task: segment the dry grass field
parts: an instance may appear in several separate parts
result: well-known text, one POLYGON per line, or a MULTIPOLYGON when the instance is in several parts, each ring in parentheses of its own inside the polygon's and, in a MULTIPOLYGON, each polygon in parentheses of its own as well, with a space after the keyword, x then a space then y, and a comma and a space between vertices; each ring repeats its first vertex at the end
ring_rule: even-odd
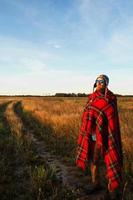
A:
MULTIPOLYGON (((83 113, 84 105, 86 104, 87 98, 83 97, 63 98, 63 97, 26 97, 22 98, 6 98, 0 100, 0 106, 5 104, 5 102, 10 101, 14 101, 14 111, 16 115, 20 117, 26 128, 31 131, 34 130, 37 137, 44 141, 45 144, 51 153, 56 155, 63 161, 72 165, 75 165, 75 158, 76 146, 79 129, 81 122, 81 118, 83 113)), ((133 177, 133 123, 133 98, 129 97, 118 97, 118 107, 122 140, 123 147, 124 161, 124 181, 127 182, 126 187, 125 196, 125 200, 129 200, 133 199, 132 191, 133 177)), ((23 156, 27 163, 30 156, 34 157, 34 151, 30 148, 33 146, 28 146, 29 152, 33 151, 31 154, 28 154, 23 145, 21 143, 23 150, 21 153, 27 153, 27 157, 23 156)), ((68 197, 62 199, 72 199, 72 195, 68 195, 68 197)), ((29 199, 35 199, 30 192, 29 199)), ((35 170, 32 175, 32 180, 34 175, 35 177, 35 170)), ((20 152, 20 147, 19 149, 17 152, 20 152)), ((12 132, 9 129, 8 132, 12 132)), ((34 195, 36 197, 36 191, 34 195)), ((54 196, 53 199, 57 199, 54 196)), ((11 116, 9 115, 9 116, 11 120, 11 116)), ((1 120, 1 124, 3 123, 1 120)), ((38 183, 34 183, 35 185, 38 183)), ((25 145, 23 141, 24 146, 25 145)), ((16 146, 13 147, 16 148, 16 146)))
MULTIPOLYGON (((50 127, 50 131, 49 136, 52 135, 47 140, 50 146, 55 153, 59 154, 66 159, 70 160, 74 163, 75 155, 76 143, 82 115, 84 106, 88 98, 43 98, 41 99, 33 99, 35 100, 27 99, 22 101, 22 106, 25 111, 29 112, 37 119, 43 124, 47 127, 50 127)), ((124 162, 124 175, 125 181, 128 180, 129 184, 129 188, 132 183, 131 182, 133 175, 133 127, 132 123, 133 119, 133 98, 127 97, 118 97, 118 106, 120 122, 122 141, 123 146, 124 162)), ((45 141, 46 137, 42 135, 45 141)), ((45 131, 41 133, 45 134, 45 131)))
MULTIPOLYGON (((66 138, 66 142, 68 142, 68 144, 72 137, 74 143, 77 138, 84 106, 87 100, 87 98, 54 98, 50 97, 52 98, 30 99, 26 99, 22 101, 22 106, 26 112, 29 112, 37 119, 43 124, 48 125, 50 126, 55 137, 59 138, 62 137, 66 138)), ((119 97, 118 100, 118 106, 120 122, 121 132, 122 137, 123 147, 124 154, 127 154, 126 158, 130 155, 132 160, 133 153, 132 155, 133 139, 132 141, 133 133, 133 127, 132 123, 133 119, 133 98, 128 97, 130 98, 119 97)))

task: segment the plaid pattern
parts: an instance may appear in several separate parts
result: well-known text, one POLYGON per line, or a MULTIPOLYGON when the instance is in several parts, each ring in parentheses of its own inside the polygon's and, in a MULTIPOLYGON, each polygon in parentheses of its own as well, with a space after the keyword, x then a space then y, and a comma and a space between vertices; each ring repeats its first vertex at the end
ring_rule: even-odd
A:
POLYGON ((89 139, 90 138, 90 134, 95 131, 96 135, 96 144, 97 146, 100 150, 102 156, 105 162, 107 171, 107 176, 109 181, 110 187, 112 191, 118 187, 122 179, 121 173, 122 163, 123 158, 122 157, 122 152, 121 141, 119 123, 117 108, 117 103, 116 98, 111 91, 107 90, 106 97, 100 93, 101 92, 96 91, 89 96, 89 99, 85 107, 84 114, 83 112, 82 122, 79 134, 78 141, 77 153, 76 164, 84 170, 86 168, 86 164, 89 159, 90 161, 90 157, 89 153, 91 148, 91 143, 89 139))

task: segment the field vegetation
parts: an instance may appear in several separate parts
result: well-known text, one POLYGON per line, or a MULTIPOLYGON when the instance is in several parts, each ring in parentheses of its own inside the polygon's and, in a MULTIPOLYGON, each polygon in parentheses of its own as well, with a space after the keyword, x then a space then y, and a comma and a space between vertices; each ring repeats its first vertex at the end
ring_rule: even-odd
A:
POLYGON ((60 200, 65 199, 67 200, 75 198, 73 194, 68 188, 62 186, 58 179, 57 181, 56 175, 53 169, 49 168, 45 160, 38 156, 35 146, 31 139, 29 134, 25 134, 27 133, 21 123, 21 120, 17 119, 12 109, 12 102, 7 100, 3 100, 5 101, 1 101, 0 108, 0 148, 1 152, 0 163, 0 199, 5 200, 16 200, 20 199, 25 200, 60 200))
MULTIPOLYGON (((26 98, 12 99, 15 100, 13 108, 17 116, 20 117, 24 125, 25 129, 35 134, 39 138, 44 141, 44 143, 51 154, 55 154, 58 158, 65 162, 71 165, 75 165, 75 159, 77 139, 83 111, 85 105, 88 97, 33 97, 26 98)), ((47 180, 44 181, 44 175, 48 169, 48 167, 44 162, 36 160, 36 153, 33 145, 23 136, 25 134, 25 130, 22 128, 20 136, 12 134, 13 130, 17 130, 17 126, 13 129, 8 121, 8 126, 6 126, 7 122, 3 116, 3 114, 6 109, 7 103, 7 99, 3 99, 1 104, 1 108, 0 112, 2 117, 0 123, 0 148, 3 149, 5 142, 7 146, 5 151, 12 151, 13 158, 6 156, 7 152, 3 152, 3 156, 0 162, 0 169, 1 173, 0 176, 1 180, 7 180, 10 182, 13 178, 14 170, 14 165, 18 167, 17 163, 14 164, 15 157, 19 158, 17 162, 25 163, 23 167, 24 171, 23 177, 29 177, 28 178, 23 178, 24 184, 31 184, 30 187, 34 191, 31 195, 31 190, 23 189, 28 196, 27 200, 28 199, 45 199, 45 195, 42 191, 47 188, 47 180), (38 179, 39 174, 42 174, 42 180, 38 179), (1 170, 7 170, 9 168, 9 173, 1 171, 1 170), (41 163, 37 165, 37 169, 35 166, 35 163, 39 163, 41 163), (6 169, 4 167, 6 163, 6 169), (44 186, 42 183, 45 182, 44 186)), ((118 107, 120 122, 122 141, 123 146, 124 164, 123 172, 125 185, 126 185, 125 192, 125 200, 129 200, 133 199, 132 191, 133 179, 133 124, 132 126, 133 118, 133 97, 118 97, 118 107)), ((53 195, 53 199, 60 199, 61 195, 58 190, 58 187, 53 186, 54 190, 50 189, 50 191, 53 195), (54 196, 55 192, 57 194, 54 196)), ((72 195, 67 191, 62 190, 62 194, 67 196, 65 199, 73 199, 72 195), (67 197, 68 192, 69 194, 67 197)), ((0 192, 1 193, 3 189, 2 185, 5 183, 1 181, 0 192)), ((12 192, 11 184, 5 184, 12 192)), ((12 183, 13 188, 17 182, 12 183)), ((53 180, 50 176, 46 178, 53 180)), ((5 198, 9 195, 5 193, 5 198)), ((15 193, 16 197, 19 192, 18 192, 15 193)), ((49 193, 48 195, 46 199, 48 199, 49 193)))
MULTIPOLYGON (((32 116, 33 118, 37 120, 38 127, 36 131, 44 140, 49 147, 51 151, 59 155, 66 161, 70 161, 73 165, 75 160, 76 145, 77 139, 83 111, 84 106, 88 98, 65 98, 61 97, 57 98, 52 98, 48 98, 36 99, 32 100, 28 99, 24 100, 21 105, 24 110, 23 114, 32 116), (44 127, 40 128, 42 124, 44 127)), ((120 122, 122 141, 123 146, 124 162, 124 181, 128 183, 128 187, 131 189, 133 174, 133 128, 132 124, 133 118, 133 97, 118 97, 118 106, 120 122)))

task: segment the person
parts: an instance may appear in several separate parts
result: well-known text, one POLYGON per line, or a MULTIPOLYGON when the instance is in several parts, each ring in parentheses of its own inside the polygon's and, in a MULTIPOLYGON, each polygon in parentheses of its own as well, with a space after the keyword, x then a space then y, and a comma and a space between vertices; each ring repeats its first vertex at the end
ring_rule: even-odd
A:
POLYGON ((99 161, 102 157, 105 163, 108 183, 108 187, 107 188, 110 195, 114 194, 116 190, 120 187, 120 183, 122 182, 122 171, 123 159, 122 152, 121 137, 120 130, 118 113, 117 108, 117 101, 116 97, 108 88, 109 80, 108 76, 102 74, 97 77, 93 89, 93 93, 88 96, 88 100, 83 113, 81 126, 80 129, 78 139, 77 153, 76 162, 77 166, 85 170, 87 166, 88 161, 90 161, 90 168, 92 180, 92 186, 91 190, 88 189, 89 192, 94 192, 98 189, 100 185, 99 170, 99 161))

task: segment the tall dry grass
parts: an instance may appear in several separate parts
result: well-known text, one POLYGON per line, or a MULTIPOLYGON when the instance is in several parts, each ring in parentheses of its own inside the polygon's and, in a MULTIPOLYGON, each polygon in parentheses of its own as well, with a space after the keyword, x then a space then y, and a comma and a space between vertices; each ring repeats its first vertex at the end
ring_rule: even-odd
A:
POLYGON ((133 98, 119 98, 118 104, 120 120, 121 129, 122 141, 123 146, 124 162, 124 168, 126 177, 131 180, 133 176, 133 123, 132 125, 133 119, 133 98))
MULTIPOLYGON (((38 121, 42 126, 39 125, 39 131, 41 136, 45 136, 43 138, 51 149, 56 149, 56 153, 58 153, 64 157, 65 157, 65 153, 69 157, 69 161, 74 158, 75 155, 76 145, 79 129, 83 112, 84 106, 86 104, 87 98, 56 98, 52 97, 50 98, 30 98, 22 100, 22 104, 24 117, 27 116, 28 123, 32 123, 33 125, 32 127, 37 127, 38 121), (47 141, 46 139, 45 134, 47 134, 47 141), (31 113, 28 117, 27 113, 31 113), (37 119, 37 125, 35 120, 33 119, 37 119)), ((120 121, 121 134, 123 147, 124 163, 124 181, 128 181, 126 192, 126 200, 131 200, 133 197, 132 193, 133 175, 133 127, 132 123, 133 119, 133 98, 119 97, 118 100, 118 109, 120 121)), ((36 128, 36 133, 38 132, 36 128)))
POLYGON ((85 104, 86 100, 87 99, 80 99, 82 98, 77 99, 67 98, 66 99, 60 98, 50 99, 52 98, 43 98, 41 99, 36 99, 30 100, 32 99, 27 100, 23 100, 22 104, 24 108, 24 110, 30 112, 39 120, 43 123, 50 123, 54 131, 54 134, 58 136, 63 135, 67 136, 77 137, 77 132, 78 134, 80 124, 81 122, 81 118, 83 110, 83 105, 85 104))
MULTIPOLYGON (((50 124, 55 135, 57 137, 65 136, 67 142, 71 136, 72 137, 74 142, 77 138, 81 121, 82 114, 83 112, 84 106, 87 100, 87 98, 56 98, 52 97, 54 98, 44 98, 24 99, 22 102, 23 107, 25 111, 29 112, 43 124, 50 124)), ((125 160, 125 167, 128 172, 128 170, 133 173, 133 166, 132 162, 133 158, 133 127, 132 123, 133 119, 133 98, 119 97, 118 100, 118 107, 120 122, 121 133, 122 139, 124 156, 125 160)))

